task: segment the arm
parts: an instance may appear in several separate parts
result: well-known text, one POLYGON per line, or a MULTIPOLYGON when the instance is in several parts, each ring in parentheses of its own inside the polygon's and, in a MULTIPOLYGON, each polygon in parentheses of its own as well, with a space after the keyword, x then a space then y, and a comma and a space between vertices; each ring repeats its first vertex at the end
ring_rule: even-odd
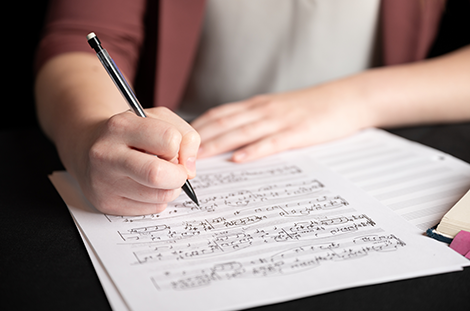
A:
POLYGON ((165 108, 156 108, 147 110, 149 118, 140 118, 129 111, 125 101, 95 56, 90 54, 78 52, 63 54, 48 61, 38 73, 36 81, 36 94, 37 110, 40 123, 45 132, 55 144, 65 167, 78 181, 87 198, 101 211, 113 214, 146 214, 161 211, 169 201, 175 199, 186 179, 195 176, 195 158, 199 141, 197 133, 187 124, 165 108), (159 158, 149 155, 156 154, 159 158))
POLYGON ((233 155, 233 161, 246 161, 255 159, 284 150, 312 145, 345 136, 367 127, 391 127, 429 123, 456 122, 470 120, 470 46, 438 58, 411 64, 374 69, 349 77, 309 88, 291 92, 258 96, 244 101, 229 104, 212 109, 195 121, 193 125, 201 135, 202 143, 199 156, 204 157, 231 150, 238 149, 233 155))
POLYGON ((177 196, 186 179, 195 176, 194 160, 199 142, 199 136, 188 124, 166 109, 156 108, 147 110, 148 118, 141 118, 128 111, 128 106, 86 41, 86 35, 91 31, 97 32, 123 73, 132 81, 144 37, 143 21, 146 10, 146 0, 83 0, 77 1, 53 0, 50 4, 43 37, 38 49, 36 59, 36 101, 38 117, 43 130, 55 144, 65 167, 77 180, 88 199, 100 210, 107 213, 128 215, 154 213, 162 210, 166 204, 177 196))

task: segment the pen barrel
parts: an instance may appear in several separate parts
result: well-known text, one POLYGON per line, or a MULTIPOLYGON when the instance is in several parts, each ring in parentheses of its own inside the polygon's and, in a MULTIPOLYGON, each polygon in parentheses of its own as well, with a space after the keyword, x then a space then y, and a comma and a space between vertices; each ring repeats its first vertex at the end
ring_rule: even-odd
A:
POLYGON ((142 117, 146 117, 145 113, 137 98, 124 77, 114 62, 105 49, 102 49, 96 54, 109 75, 128 103, 129 105, 138 116, 142 117))

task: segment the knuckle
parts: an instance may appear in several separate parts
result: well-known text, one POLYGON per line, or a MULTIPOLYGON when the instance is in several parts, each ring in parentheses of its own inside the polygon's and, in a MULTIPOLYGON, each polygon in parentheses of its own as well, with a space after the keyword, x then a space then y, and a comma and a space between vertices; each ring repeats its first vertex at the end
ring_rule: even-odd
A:
POLYGON ((230 117, 219 117, 216 121, 216 125, 221 128, 225 128, 229 126, 232 122, 231 123, 230 117))
POLYGON ((162 141, 169 153, 173 155, 177 153, 182 140, 182 136, 180 132, 174 128, 172 127, 167 127, 162 133, 161 137, 162 141))
POLYGON ((145 170, 143 171, 147 171, 147 182, 151 185, 155 187, 157 187, 160 185, 160 181, 162 174, 162 170, 161 166, 157 164, 158 165, 151 165, 145 170))
POLYGON ((118 114, 111 117, 107 120, 106 127, 109 132, 118 134, 123 132, 125 128, 129 127, 129 121, 126 115, 124 114, 118 114))
POLYGON ((109 150, 108 150, 99 143, 94 143, 91 147, 88 152, 88 157, 90 161, 92 164, 96 164, 98 165, 102 163, 107 159, 109 152, 109 150))
POLYGON ((199 146, 201 142, 201 138, 198 132, 194 131, 190 131, 184 135, 184 138, 187 144, 199 146))

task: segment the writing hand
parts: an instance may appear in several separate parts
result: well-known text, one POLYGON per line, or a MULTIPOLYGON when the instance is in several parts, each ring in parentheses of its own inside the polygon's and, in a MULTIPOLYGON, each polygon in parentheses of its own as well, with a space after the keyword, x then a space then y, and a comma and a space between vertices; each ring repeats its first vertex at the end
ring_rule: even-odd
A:
POLYGON ((343 137, 369 125, 368 112, 360 101, 354 101, 355 95, 343 93, 338 89, 328 85, 321 86, 291 92, 257 96, 247 100, 223 105, 210 110, 192 123, 193 127, 200 133, 202 142, 198 157, 206 157, 225 152, 236 150, 233 155, 233 160, 237 162, 253 160, 285 150, 307 146, 343 137))
POLYGON ((75 173, 83 191, 96 208, 105 213, 123 215, 149 214, 162 211, 170 201, 174 200, 179 195, 181 187, 187 179, 195 176, 195 161, 200 139, 196 131, 185 122, 166 108, 154 108, 146 110, 148 118, 141 118, 129 111, 115 115, 98 126, 90 140, 89 147, 84 149, 89 150, 82 162, 84 170, 75 173))

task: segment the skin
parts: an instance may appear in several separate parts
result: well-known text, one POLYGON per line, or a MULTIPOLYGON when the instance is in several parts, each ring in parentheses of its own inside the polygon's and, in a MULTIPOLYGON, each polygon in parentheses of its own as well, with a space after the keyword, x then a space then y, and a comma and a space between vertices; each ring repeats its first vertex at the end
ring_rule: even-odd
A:
POLYGON ((156 213, 162 211, 168 203, 178 196, 185 181, 194 177, 196 173, 195 164, 200 138, 196 131, 184 121, 166 108, 146 109, 147 118, 140 118, 128 110, 127 104, 95 56, 87 53, 68 53, 52 59, 43 66, 38 74, 36 82, 36 97, 38 117, 43 130, 56 145, 59 155, 66 169, 79 183, 85 195, 98 210, 109 214, 130 215, 156 213))
POLYGON ((411 64, 374 69, 339 80, 308 88, 285 93, 261 95, 250 99, 213 108, 192 123, 201 136, 202 142, 198 155, 202 158, 233 150, 232 161, 241 162, 253 160, 285 150, 307 146, 332 140, 349 135, 361 129, 369 127, 391 127, 435 123, 469 121, 470 115, 470 48, 463 48, 453 53, 434 59, 411 64))
POLYGON ((369 70, 362 73, 317 86, 284 93, 262 95, 238 102, 226 104, 212 109, 193 122, 192 127, 165 108, 146 109, 149 118, 140 118, 131 113, 121 96, 94 55, 83 53, 69 53, 51 59, 39 72, 36 83, 36 98, 38 115, 42 128, 55 144, 65 167, 78 181, 86 196, 100 211, 111 214, 129 215, 154 213, 163 210, 168 202, 176 198, 186 179, 195 177, 195 159, 235 150, 232 157, 234 162, 243 162, 261 158, 281 151, 325 142, 349 135, 368 127, 389 127, 433 123, 469 121, 470 114, 470 48, 463 48, 453 53, 434 59, 411 64, 369 70))

